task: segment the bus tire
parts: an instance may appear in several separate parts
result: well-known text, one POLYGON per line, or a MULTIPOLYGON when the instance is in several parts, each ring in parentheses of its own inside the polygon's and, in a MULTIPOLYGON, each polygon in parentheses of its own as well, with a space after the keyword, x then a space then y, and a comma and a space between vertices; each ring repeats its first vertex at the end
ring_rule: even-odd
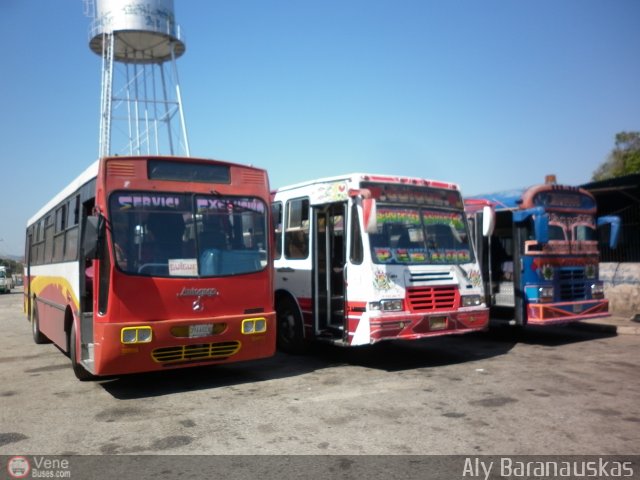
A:
POLYGON ((39 318, 35 296, 32 301, 31 321, 32 333, 33 339, 36 344, 46 344, 52 342, 40 331, 39 324, 39 318))
POLYGON ((278 350, 288 353, 297 354, 305 353, 307 345, 303 335, 303 323, 301 314, 296 303, 289 296, 281 296, 276 302, 277 336, 277 346, 278 350))
POLYGON ((69 342, 69 354, 71 361, 72 367, 75 375, 78 380, 82 381, 86 381, 95 379, 96 377, 85 369, 77 360, 76 332, 75 326, 72 323, 71 328, 69 342))

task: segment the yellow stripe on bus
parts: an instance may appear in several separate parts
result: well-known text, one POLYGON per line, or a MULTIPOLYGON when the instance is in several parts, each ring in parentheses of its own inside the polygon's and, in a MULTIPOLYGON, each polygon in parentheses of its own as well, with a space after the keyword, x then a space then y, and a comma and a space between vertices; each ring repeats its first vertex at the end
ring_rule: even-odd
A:
POLYGON ((37 296, 40 296, 46 287, 52 286, 56 287, 60 290, 62 297, 68 301, 70 299, 75 309, 79 309, 79 300, 76 296, 70 282, 65 277, 43 276, 35 276, 30 283, 31 292, 37 296))

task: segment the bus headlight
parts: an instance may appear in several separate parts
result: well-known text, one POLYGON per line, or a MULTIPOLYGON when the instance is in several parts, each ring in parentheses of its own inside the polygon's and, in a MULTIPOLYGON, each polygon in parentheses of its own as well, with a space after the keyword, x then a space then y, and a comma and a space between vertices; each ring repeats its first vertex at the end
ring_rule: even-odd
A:
POLYGON ((266 332, 267 326, 265 318, 260 317, 258 318, 243 319, 241 329, 242 334, 257 334, 266 332))
POLYGON ((404 308, 404 301, 400 298, 395 298, 391 299, 381 300, 378 302, 369 302, 369 311, 374 312, 401 312, 404 308))
POLYGON ((462 307, 470 307, 477 306, 481 305, 481 296, 479 295, 465 295, 461 297, 461 303, 462 307))
POLYGON ((370 311, 382 311, 386 312, 403 311, 403 299, 386 299, 376 302, 369 302, 368 306, 370 311))
POLYGON ((542 303, 546 303, 554 301, 553 300, 554 292, 553 287, 547 286, 543 287, 539 287, 538 290, 538 301, 542 303))
POLYGON ((382 312, 383 311, 402 311, 403 309, 403 300, 401 299, 386 299, 388 300, 382 300, 380 303, 382 312))
POLYGON ((262 318, 257 318, 259 319, 255 319, 255 324, 254 322, 255 327, 255 331, 258 333, 262 333, 266 331, 266 319, 262 318))
POLYGON ((121 343, 126 344, 149 343, 152 341, 152 328, 149 326, 142 326, 140 327, 126 327, 121 330, 121 343))
POLYGON ((591 295, 593 299, 603 299, 604 297, 604 288, 603 284, 599 283, 595 284, 591 284, 591 295))

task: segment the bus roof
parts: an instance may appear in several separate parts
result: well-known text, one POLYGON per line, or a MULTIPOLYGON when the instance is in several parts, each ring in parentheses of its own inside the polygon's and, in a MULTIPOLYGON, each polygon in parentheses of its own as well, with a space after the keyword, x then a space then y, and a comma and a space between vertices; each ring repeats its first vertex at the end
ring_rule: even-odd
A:
POLYGON ((523 207, 523 203, 527 203, 531 202, 534 195, 543 191, 570 192, 579 192, 585 196, 592 197, 592 195, 587 191, 578 187, 554 184, 537 184, 529 187, 472 196, 465 198, 465 200, 485 200, 495 205, 496 210, 513 210, 521 208, 526 208, 526 205, 523 207))
POLYGON ((347 181, 356 183, 361 181, 415 185, 429 186, 438 188, 442 188, 454 190, 460 190, 458 185, 454 183, 427 179, 416 177, 400 176, 366 173, 350 173, 331 177, 326 177, 302 182, 281 187, 275 190, 274 193, 306 187, 326 183, 331 183, 343 181, 347 181))
POLYGON ((40 219, 44 215, 82 186, 94 178, 97 177, 99 164, 99 160, 96 160, 84 171, 48 202, 34 215, 26 222, 28 227, 40 219))
POLYGON ((486 194, 476 195, 466 198, 470 199, 481 200, 486 200, 496 205, 498 210, 501 209, 518 209, 523 195, 528 188, 519 188, 521 189, 516 189, 486 194))

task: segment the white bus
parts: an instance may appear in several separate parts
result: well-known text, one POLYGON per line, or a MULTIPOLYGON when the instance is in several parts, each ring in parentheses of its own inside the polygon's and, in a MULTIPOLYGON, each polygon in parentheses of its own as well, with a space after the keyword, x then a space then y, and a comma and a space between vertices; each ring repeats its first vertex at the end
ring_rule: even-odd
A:
POLYGON ((344 346, 366 345, 393 339, 413 340, 438 335, 464 333, 487 329, 489 317, 483 294, 481 272, 470 241, 461 193, 455 184, 409 177, 399 177, 358 173, 336 177, 319 179, 278 189, 273 195, 272 208, 275 231, 275 295, 278 346, 282 351, 301 352, 312 338, 344 346))

